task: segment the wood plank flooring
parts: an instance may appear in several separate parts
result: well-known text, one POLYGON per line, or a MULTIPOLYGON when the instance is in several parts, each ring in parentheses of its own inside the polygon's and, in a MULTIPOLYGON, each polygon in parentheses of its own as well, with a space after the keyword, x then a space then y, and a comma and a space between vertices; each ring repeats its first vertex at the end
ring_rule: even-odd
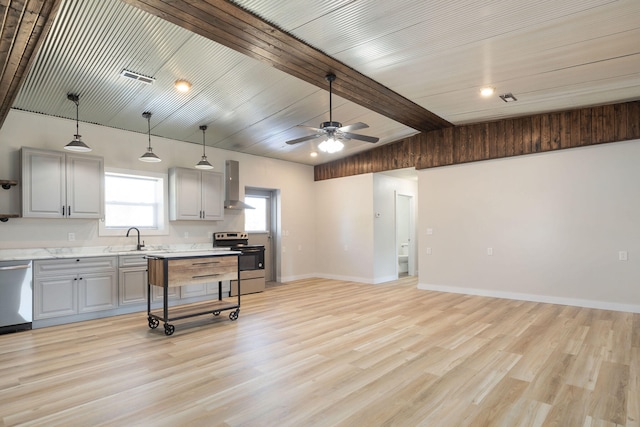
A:
POLYGON ((640 426, 640 314, 627 313, 417 290, 414 277, 378 286, 313 278, 268 288, 265 292, 243 297, 239 320, 232 322, 225 311, 220 317, 206 316, 175 322, 176 334, 165 337, 162 326, 155 330, 148 329, 145 312, 0 336, 0 426, 498 426, 625 427, 640 426))

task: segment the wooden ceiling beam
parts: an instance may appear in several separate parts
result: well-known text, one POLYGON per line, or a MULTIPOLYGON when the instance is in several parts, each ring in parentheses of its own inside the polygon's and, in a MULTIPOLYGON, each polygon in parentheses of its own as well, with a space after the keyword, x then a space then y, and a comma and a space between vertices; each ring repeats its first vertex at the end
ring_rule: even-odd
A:
POLYGON ((125 2, 163 19, 248 56, 266 63, 280 70, 328 91, 328 84, 324 77, 332 71, 337 77, 332 90, 337 95, 419 131, 427 131, 451 127, 454 125, 384 86, 245 10, 225 0, 122 0, 125 2))
POLYGON ((43 42, 52 24, 60 4, 60 0, 0 0, 0 17, 1 21, 0 34, 0 127, 2 126, 15 99, 40 46, 43 42))

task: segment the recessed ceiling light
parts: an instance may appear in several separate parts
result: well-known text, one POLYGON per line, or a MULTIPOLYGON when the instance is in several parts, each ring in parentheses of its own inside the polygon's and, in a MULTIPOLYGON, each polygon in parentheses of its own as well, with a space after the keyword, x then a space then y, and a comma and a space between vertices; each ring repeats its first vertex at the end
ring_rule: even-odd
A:
POLYGON ((184 80, 177 80, 175 83, 175 87, 178 91, 183 92, 187 92, 190 90, 191 86, 191 85, 188 81, 184 80))
POLYGON ((319 154, 315 151, 314 151, 310 153, 310 156, 313 157, 317 157, 318 155, 319 154))
POLYGON ((480 94, 484 97, 488 97, 494 94, 496 88, 488 86, 480 89, 480 94))
POLYGON ((511 93, 507 93, 499 96, 504 102, 512 102, 517 101, 517 98, 511 93))

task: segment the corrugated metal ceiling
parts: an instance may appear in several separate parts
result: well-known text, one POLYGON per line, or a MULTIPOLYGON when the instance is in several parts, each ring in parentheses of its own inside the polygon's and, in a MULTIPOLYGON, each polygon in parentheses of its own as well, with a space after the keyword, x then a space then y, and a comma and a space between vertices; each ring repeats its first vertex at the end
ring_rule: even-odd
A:
MULTIPOLYGON (((449 121, 458 124, 635 99, 640 99, 640 3, 636 0, 568 0, 531 2, 527 0, 462 1, 412 0, 369 1, 347 0, 240 0, 235 3, 449 121), (478 94, 479 87, 490 84, 500 93, 513 91, 519 102, 506 104, 497 97, 482 99, 478 94)), ((117 0, 63 1, 60 11, 16 100, 13 107, 73 119, 76 108, 65 98, 68 92, 80 93, 80 120, 145 133, 147 125, 140 113, 152 111, 152 134, 201 144, 200 124, 208 124, 207 145, 314 165, 335 159, 337 155, 309 158, 314 142, 288 146, 284 141, 307 135, 297 124, 316 125, 328 119, 328 92, 117 0), (157 79, 149 86, 119 76, 123 68, 157 79), (181 77, 190 81, 193 89, 187 94, 177 93, 172 83, 181 77)), ((360 133, 381 137, 381 145, 416 133, 413 129, 334 95, 334 119, 346 124, 361 121, 372 126, 360 133)), ((373 145, 351 140, 340 156, 356 153, 373 145)))

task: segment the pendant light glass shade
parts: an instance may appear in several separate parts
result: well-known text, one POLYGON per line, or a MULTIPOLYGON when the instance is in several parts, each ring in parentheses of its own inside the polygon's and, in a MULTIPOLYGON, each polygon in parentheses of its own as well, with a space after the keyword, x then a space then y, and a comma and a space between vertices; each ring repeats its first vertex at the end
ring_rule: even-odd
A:
POLYGON ((93 150, 81 140, 81 136, 79 133, 79 96, 76 94, 67 94, 67 99, 73 101, 76 106, 76 133, 73 140, 67 144, 64 148, 66 150, 76 152, 89 152, 93 150))
POLYGON ((150 118, 153 113, 145 112, 141 115, 148 120, 148 138, 149 144, 147 150, 139 159, 140 161, 147 162, 161 162, 161 160, 153 151, 151 145, 150 122, 150 118))
POLYGON ((203 135, 203 154, 201 159, 195 166, 195 168, 203 170, 209 170, 215 168, 208 162, 207 157, 205 151, 205 132, 207 128, 206 124, 199 127, 201 131, 202 129, 203 135))

